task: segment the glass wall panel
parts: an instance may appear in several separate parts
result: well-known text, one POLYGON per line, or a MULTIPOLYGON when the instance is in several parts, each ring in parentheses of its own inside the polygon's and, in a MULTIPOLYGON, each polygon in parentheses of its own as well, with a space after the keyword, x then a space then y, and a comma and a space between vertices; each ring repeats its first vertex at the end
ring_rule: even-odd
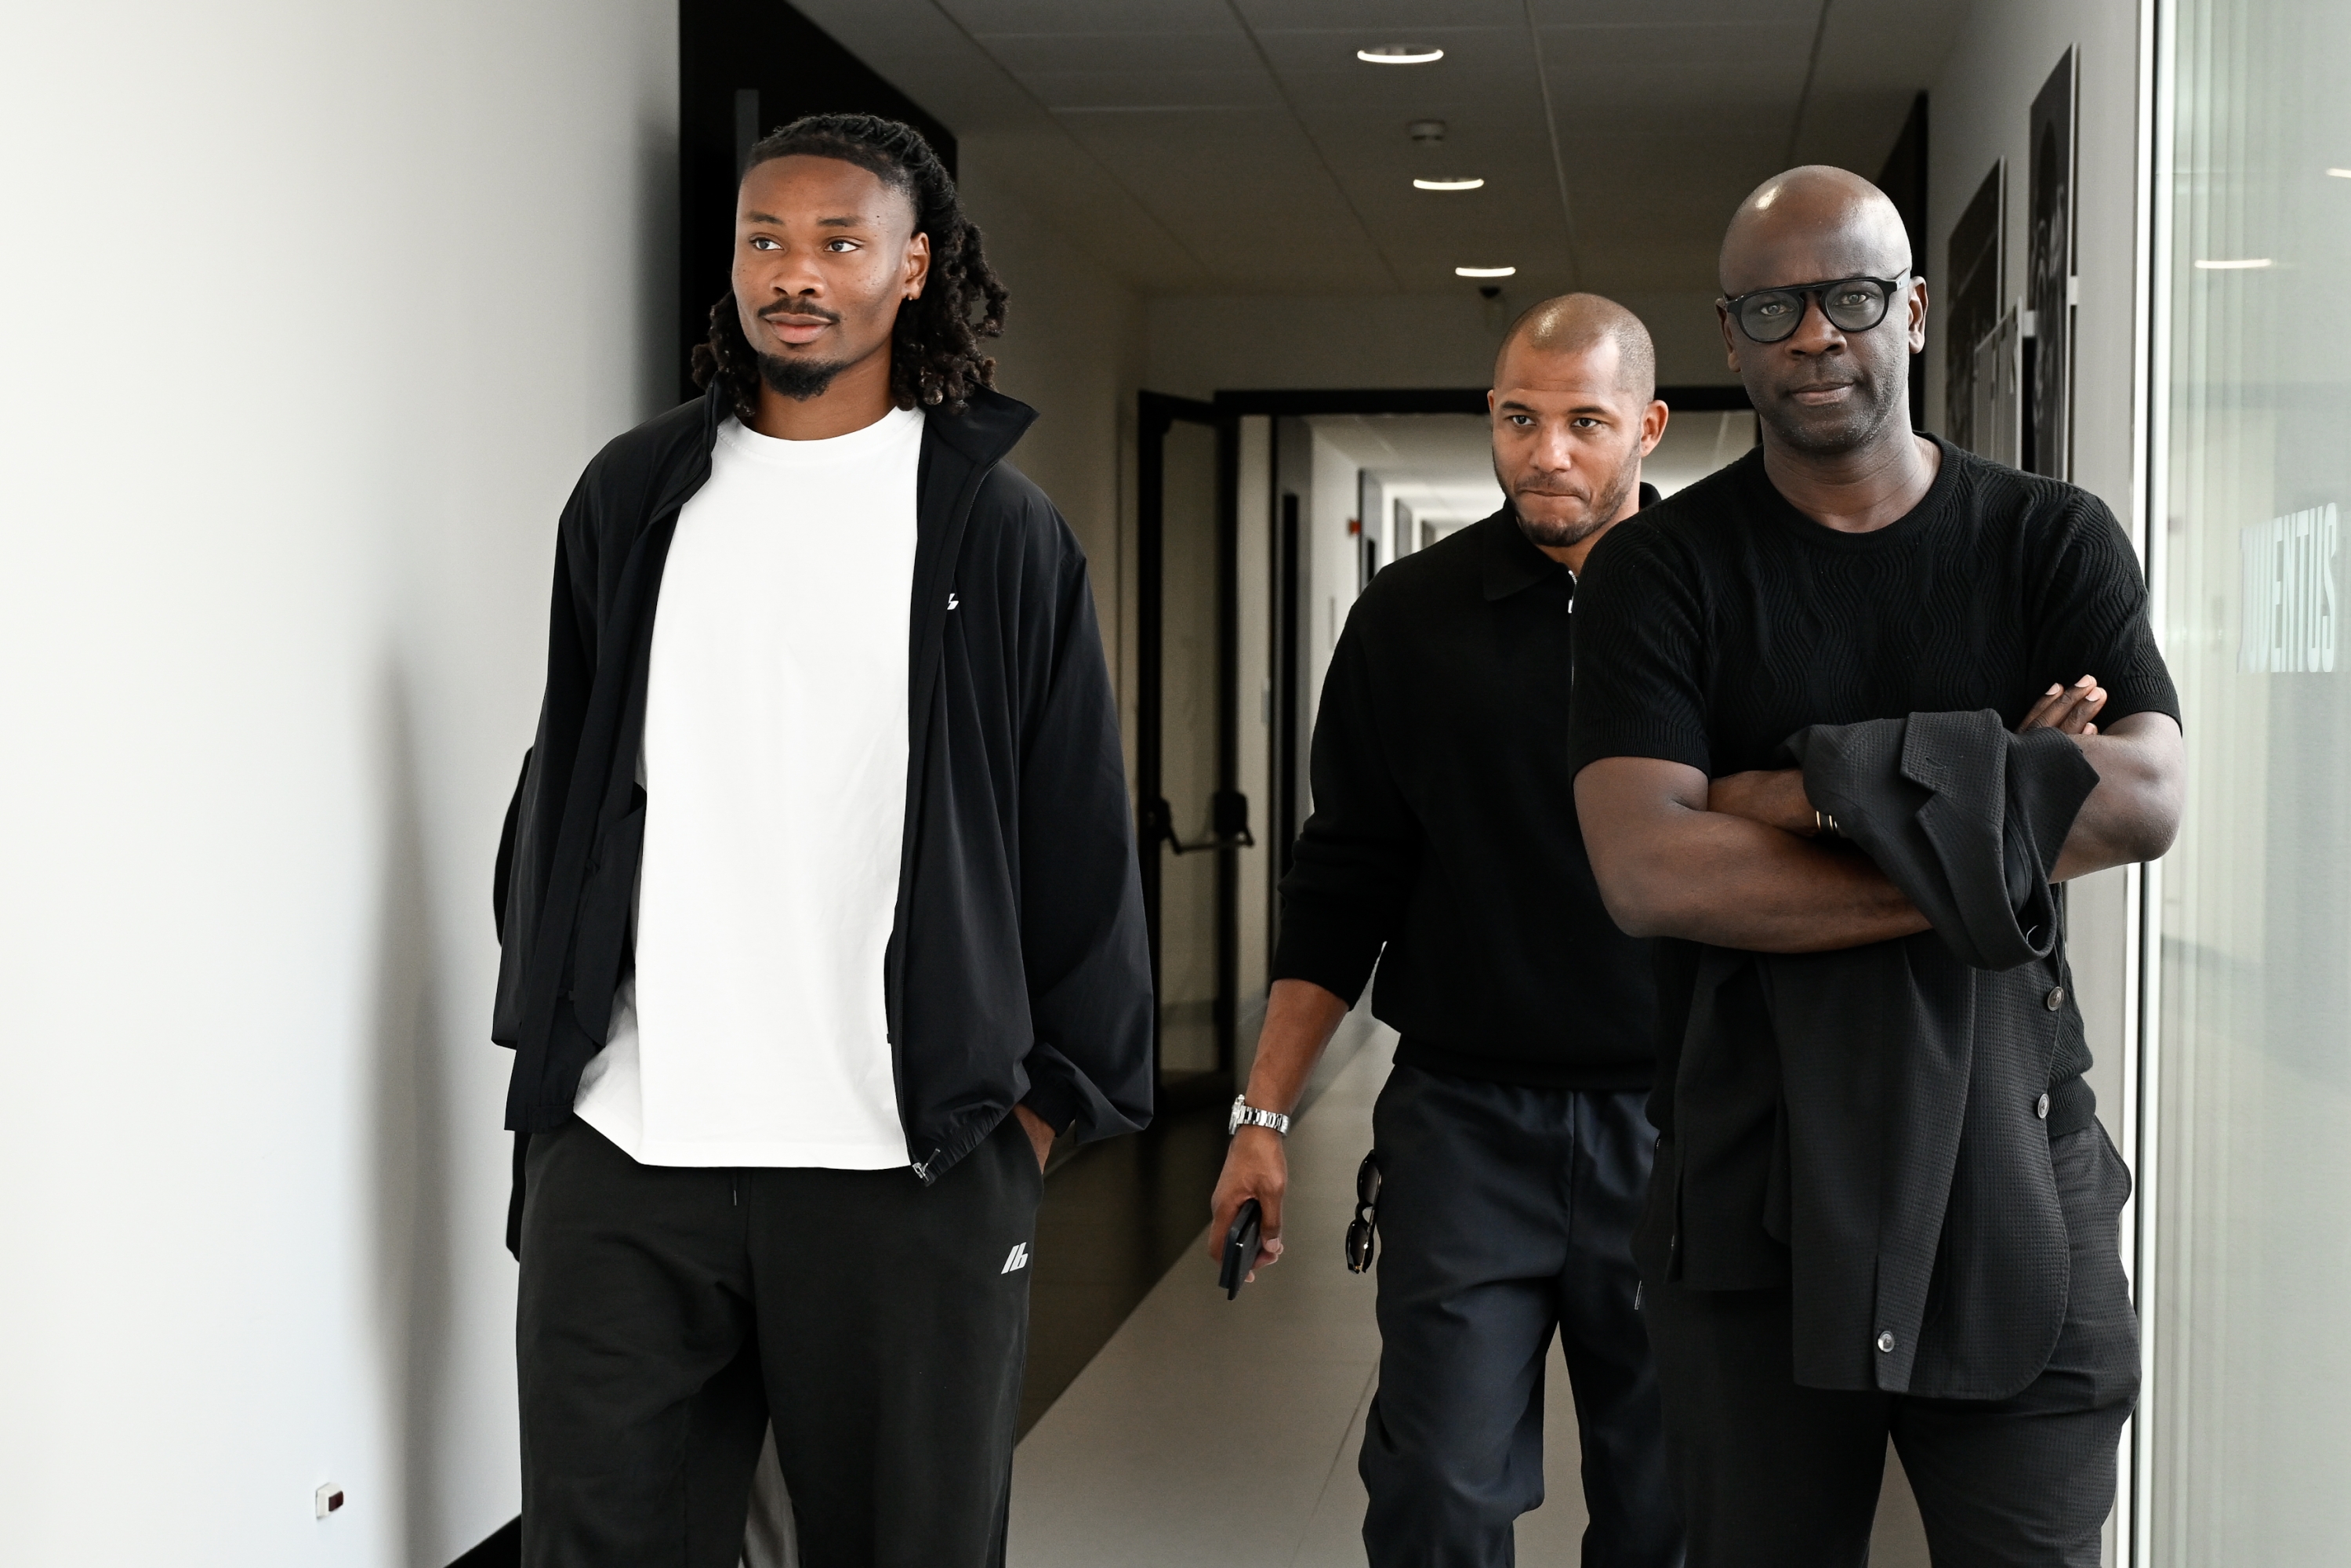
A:
POLYGON ((2158 318, 2168 351, 2163 582, 2167 651, 2184 699, 2192 776, 2188 825, 2161 873, 2158 1036, 2147 1544, 2153 1563, 2187 1568, 2230 1563, 2312 1568, 2351 1557, 2351 651, 2341 629, 2347 567, 2341 526, 2351 501, 2351 6, 2343 0, 2186 0, 2173 12, 2169 293, 2158 318))

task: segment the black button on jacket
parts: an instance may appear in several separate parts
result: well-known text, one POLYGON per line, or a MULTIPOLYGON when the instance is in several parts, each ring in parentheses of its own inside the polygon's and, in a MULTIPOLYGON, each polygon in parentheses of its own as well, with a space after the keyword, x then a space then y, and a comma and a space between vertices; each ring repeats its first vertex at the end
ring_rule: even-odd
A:
MULTIPOLYGON (((1048 498, 1002 460, 1035 417, 1025 404, 981 391, 962 415, 930 412, 920 449, 911 626, 908 786, 898 904, 883 976, 899 1103, 914 1171, 927 1181, 963 1157, 1019 1103, 1089 1138, 1142 1127, 1151 1110, 1152 999, 1138 878, 1115 710, 1081 550, 1048 498)), ((602 1045, 615 989, 627 968, 626 933, 645 804, 634 781, 660 576, 681 509, 709 476, 714 439, 728 411, 716 391, 616 438, 587 466, 559 526, 546 693, 536 741, 511 812, 496 894, 503 947, 493 1038, 516 1049, 507 1125, 520 1134, 554 1129, 569 1117, 582 1068, 602 1045)))
POLYGON ((1653 1077, 1655 990, 1650 945, 1623 935, 1603 908, 1574 810, 1569 727, 1574 636, 1574 577, 1528 541, 1507 508, 1381 570, 1351 612, 1325 680, 1311 746, 1312 807, 1281 888, 1282 919, 1273 977, 1307 979, 1353 1002, 1378 961, 1374 1011, 1403 1035, 1399 1062, 1489 1081, 1590 1090, 1645 1090, 1653 1077))

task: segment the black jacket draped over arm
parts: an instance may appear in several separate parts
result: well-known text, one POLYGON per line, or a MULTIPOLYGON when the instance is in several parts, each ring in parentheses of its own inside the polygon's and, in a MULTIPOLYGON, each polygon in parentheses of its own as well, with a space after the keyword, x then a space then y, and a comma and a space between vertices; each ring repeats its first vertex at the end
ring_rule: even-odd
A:
POLYGON ((2080 1079, 2051 1084, 2061 1030, 2080 1027, 2064 980, 2060 903, 2048 873, 2097 776, 2073 740, 2052 729, 2012 735, 1990 710, 1808 727, 1787 743, 1811 797, 1927 915, 1933 929, 1908 938, 1834 952, 1787 956, 1704 947, 1677 1079, 1677 1113, 1643 1235, 1667 1274, 1696 1289, 1792 1288, 1796 1381, 1809 1386, 1988 1400, 2015 1394, 2042 1371, 2061 1328, 2068 1294, 2068 1239, 2047 1152, 2052 1134, 2088 1124, 2093 1110, 2080 1079), (1761 1225, 1722 1222, 1683 1200, 1687 1185, 1734 1166, 1768 1138, 1772 1148, 1761 1225), (1775 1124, 1757 1127, 1737 1113, 1740 1061, 1758 1059, 1753 1021, 1765 1019, 1782 1083, 1775 1124))

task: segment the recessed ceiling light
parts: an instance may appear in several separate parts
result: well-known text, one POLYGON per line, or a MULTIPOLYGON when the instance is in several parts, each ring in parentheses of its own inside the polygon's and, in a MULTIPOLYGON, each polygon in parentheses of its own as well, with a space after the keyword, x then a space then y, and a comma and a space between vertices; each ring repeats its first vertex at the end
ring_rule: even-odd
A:
POLYGON ((1363 62, 1387 65, 1414 65, 1435 62, 1445 57, 1442 48, 1417 48, 1397 46, 1369 49, 1358 49, 1355 57, 1363 62))
POLYGON ((2193 262, 2194 268, 2206 270, 2249 270, 2268 268, 2273 265, 2272 258, 2241 258, 2237 259, 2198 259, 2193 262))
POLYGON ((1477 278, 1496 278, 1514 276, 1516 267, 1456 267, 1453 271, 1457 277, 1477 278))
POLYGON ((1481 178, 1434 179, 1415 178, 1412 183, 1415 188, 1426 191, 1456 192, 1480 189, 1486 182, 1481 178))
POLYGON ((2327 175, 2346 180, 2351 180, 2351 168, 2328 167, 2325 172, 2327 175))

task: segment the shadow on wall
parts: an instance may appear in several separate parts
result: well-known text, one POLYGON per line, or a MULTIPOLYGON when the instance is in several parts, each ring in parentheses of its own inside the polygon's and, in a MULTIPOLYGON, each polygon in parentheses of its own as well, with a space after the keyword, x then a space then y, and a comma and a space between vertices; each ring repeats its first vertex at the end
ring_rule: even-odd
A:
POLYGON ((441 1536, 430 1445, 451 1417, 443 1398, 448 1377, 445 1350, 455 1343, 450 1132, 460 1111, 450 1103, 449 1079, 434 1030, 440 998, 430 922, 420 774, 413 703, 403 673, 389 659, 379 678, 376 712, 377 774, 385 786, 371 1049, 371 1144, 362 1177, 372 1195, 373 1322, 382 1410, 395 1413, 401 1430, 383 1434, 387 1482, 402 1500, 396 1558, 410 1561, 417 1545, 441 1536))
MULTIPOLYGON (((679 256, 674 240, 679 227, 678 179, 679 143, 674 125, 646 123, 638 129, 636 267, 638 282, 637 340, 642 356, 636 379, 641 417, 647 418, 680 402, 691 341, 678 342, 680 328, 677 310, 679 256)), ((591 451, 620 432, 587 432, 591 451)))

